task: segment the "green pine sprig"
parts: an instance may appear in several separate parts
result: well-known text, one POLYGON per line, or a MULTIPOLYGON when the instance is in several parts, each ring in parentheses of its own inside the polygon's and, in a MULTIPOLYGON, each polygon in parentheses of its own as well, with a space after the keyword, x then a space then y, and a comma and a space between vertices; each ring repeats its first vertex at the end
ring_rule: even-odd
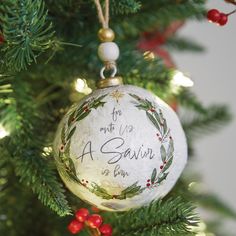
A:
POLYGON ((3 33, 6 43, 2 49, 3 59, 3 64, 11 71, 18 71, 25 70, 32 62, 36 62, 37 57, 43 52, 48 49, 52 46, 54 33, 52 26, 52 23, 48 22, 47 19, 48 12, 46 11, 44 2, 41 0, 20 0, 16 1, 11 1, 12 5, 4 7, 6 5, 2 5, 3 17, 2 23, 3 33))
POLYGON ((138 235, 141 236, 149 236, 153 235, 158 236, 177 236, 175 235, 184 236, 191 235, 191 228, 197 225, 198 221, 198 217, 194 211, 194 208, 191 204, 184 201, 180 198, 173 198, 165 201, 161 200, 154 202, 148 206, 133 210, 121 215, 117 215, 115 219, 116 225, 114 236, 123 236, 121 235, 130 236, 138 235))

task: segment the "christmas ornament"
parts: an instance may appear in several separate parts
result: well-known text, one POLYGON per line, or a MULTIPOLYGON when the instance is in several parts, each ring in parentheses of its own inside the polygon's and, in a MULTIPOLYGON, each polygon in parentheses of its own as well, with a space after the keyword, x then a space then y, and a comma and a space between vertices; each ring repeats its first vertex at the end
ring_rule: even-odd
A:
MULTIPOLYGON (((164 197, 173 187, 184 168, 187 158, 187 148, 185 136, 177 115, 165 102, 144 89, 128 85, 122 85, 122 78, 116 76, 117 70, 115 61, 118 57, 119 53, 118 45, 110 41, 113 37, 107 23, 107 19, 104 23, 100 15, 99 19, 103 22, 103 29, 99 34, 102 43, 99 47, 99 55, 105 66, 101 70, 100 75, 101 79, 98 84, 98 89, 78 103, 72 106, 59 125, 54 144, 55 158, 60 176, 69 190, 82 199, 101 209, 109 211, 124 211, 147 204, 156 199, 164 197), (111 77, 105 78, 104 71, 112 71, 111 77)), ((86 223, 91 227, 100 227, 102 221, 96 214, 86 218, 86 223)))

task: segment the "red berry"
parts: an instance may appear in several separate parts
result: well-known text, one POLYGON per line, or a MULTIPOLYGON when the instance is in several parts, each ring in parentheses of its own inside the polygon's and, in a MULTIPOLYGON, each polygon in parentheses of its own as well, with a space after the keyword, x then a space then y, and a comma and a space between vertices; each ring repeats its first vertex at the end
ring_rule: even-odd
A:
POLYGON ((147 182, 150 182, 150 179, 148 179, 147 182))
POLYGON ((101 225, 99 229, 102 234, 105 235, 112 235, 112 229, 111 225, 107 224, 102 224, 104 225, 101 225))
POLYGON ((163 169, 163 165, 162 166, 161 164, 160 169, 163 169))
POLYGON ((99 228, 101 225, 103 221, 102 217, 100 215, 96 214, 93 214, 89 216, 86 222, 89 227, 94 228, 99 228))
POLYGON ((149 187, 150 187, 150 183, 147 183, 146 186, 149 187))
POLYGON ((60 151, 62 151, 63 152, 65 147, 62 143, 60 147, 60 151))
POLYGON ((212 9, 208 11, 207 16, 208 20, 211 22, 212 22, 216 23, 220 20, 221 16, 220 12, 216 9, 212 9))
POLYGON ((83 229, 83 225, 84 227, 83 223, 80 222, 75 219, 73 220, 72 220, 70 224, 68 226, 68 230, 73 234, 75 234, 79 232, 83 229))
POLYGON ((221 26, 224 26, 228 21, 228 15, 224 13, 220 13, 220 18, 217 23, 221 26))
POLYGON ((92 205, 91 210, 96 213, 100 212, 100 209, 94 206, 93 207, 92 205))
POLYGON ((85 221, 89 215, 89 213, 88 209, 84 208, 82 208, 78 210, 75 214, 76 219, 80 222, 85 222, 85 221))

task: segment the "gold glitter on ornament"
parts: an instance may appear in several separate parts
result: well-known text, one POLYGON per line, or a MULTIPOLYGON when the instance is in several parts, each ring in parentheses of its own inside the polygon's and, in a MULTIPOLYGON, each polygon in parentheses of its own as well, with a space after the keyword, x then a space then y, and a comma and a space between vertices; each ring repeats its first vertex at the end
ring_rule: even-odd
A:
POLYGON ((109 95, 112 97, 115 99, 116 99, 117 103, 120 101, 118 100, 124 96, 124 94, 117 90, 116 90, 114 91, 109 95))

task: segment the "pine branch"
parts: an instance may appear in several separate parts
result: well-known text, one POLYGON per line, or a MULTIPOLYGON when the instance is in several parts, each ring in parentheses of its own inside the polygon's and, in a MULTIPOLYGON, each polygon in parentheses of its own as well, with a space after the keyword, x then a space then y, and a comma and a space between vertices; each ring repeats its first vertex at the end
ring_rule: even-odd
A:
POLYGON ((188 109, 199 113, 205 115, 207 113, 208 109, 204 107, 198 99, 191 91, 184 89, 178 94, 177 98, 178 102, 184 107, 188 109))
POLYGON ((44 2, 41 0, 21 0, 12 2, 13 4, 9 7, 8 5, 3 9, 5 5, 1 8, 4 10, 2 28, 3 26, 3 32, 6 42, 3 48, 2 47, 3 61, 4 65, 11 71, 19 71, 27 68, 33 61, 36 62, 36 59, 39 55, 41 53, 48 49, 52 46, 52 40, 54 33, 52 29, 52 24, 48 23, 46 19, 47 17, 47 12, 45 9, 44 2))
POLYGON ((227 123, 231 120, 231 115, 226 106, 212 106, 208 108, 208 112, 204 115, 194 115, 194 117, 190 120, 188 115, 188 119, 184 120, 183 118, 183 127, 188 138, 188 139, 192 139, 197 137, 197 136, 205 134, 210 132, 214 132, 221 127, 227 123))
POLYGON ((202 46, 195 42, 187 38, 184 38, 176 36, 175 37, 169 38, 166 43, 166 46, 171 49, 174 49, 180 51, 186 51, 203 52, 204 50, 204 48, 202 46))
POLYGON ((32 235, 36 236, 47 235, 67 235, 67 230, 65 226, 67 223, 67 219, 59 217, 51 211, 49 208, 43 207, 41 203, 32 192, 29 188, 25 188, 24 184, 20 184, 17 178, 14 173, 13 165, 11 162, 11 157, 7 151, 5 147, 4 142, 1 142, 0 147, 1 156, 0 161, 0 210, 1 214, 0 227, 0 235, 15 236, 19 236, 32 235), (52 225, 57 225, 57 227, 52 227, 52 225))
POLYGON ((191 227, 196 226, 198 221, 198 218, 194 212, 193 213, 194 207, 189 203, 185 202, 179 198, 170 199, 163 201, 154 202, 148 206, 135 210, 130 211, 117 217, 116 222, 117 227, 114 235, 119 235, 134 236, 132 235, 147 236, 151 235, 160 236, 167 235, 171 236, 182 235, 191 235, 191 227))
POLYGON ((163 97, 168 97, 167 91, 170 85, 171 71, 165 67, 162 60, 158 58, 150 61, 144 59, 143 55, 139 52, 135 51, 129 51, 124 48, 121 49, 124 51, 123 56, 123 60, 119 64, 121 71, 122 75, 124 75, 124 81, 129 84, 134 84, 152 91, 160 97, 165 98, 163 97))
POLYGON ((193 196, 193 200, 198 202, 202 207, 212 210, 215 213, 221 214, 223 216, 230 217, 228 218, 236 219, 236 213, 233 209, 220 199, 216 196, 211 194, 198 194, 195 196, 193 196))
POLYGON ((47 124, 46 117, 42 120, 38 112, 36 104, 29 92, 30 88, 24 81, 19 81, 15 80, 12 87, 13 91, 12 95, 6 99, 3 98, 0 103, 1 111, 0 121, 8 124, 11 130, 11 135, 7 140, 5 146, 11 156, 13 166, 14 165, 16 174, 20 177, 20 181, 26 185, 31 187, 32 189, 38 196, 41 201, 62 216, 69 214, 70 210, 64 195, 64 191, 61 185, 57 180, 54 168, 50 162, 44 158, 46 154, 43 150, 45 143, 46 134, 44 132, 48 132, 45 123, 47 124), (43 125, 46 128, 45 131, 42 130, 43 125))
POLYGON ((197 2, 193 1, 181 1, 180 3, 176 3, 176 1, 145 1, 141 12, 132 16, 127 17, 123 17, 123 20, 119 18, 119 25, 117 29, 115 26, 115 31, 119 32, 120 37, 130 37, 134 38, 140 35, 140 33, 144 32, 151 29, 156 29, 157 27, 162 28, 168 26, 172 22, 178 20, 184 20, 188 18, 193 18, 202 19, 205 15, 205 9, 203 5, 202 1, 197 2))
POLYGON ((111 0, 111 9, 112 13, 117 14, 123 14, 136 13, 141 7, 141 3, 139 1, 133 0, 122 0, 118 1, 114 0, 111 0))

